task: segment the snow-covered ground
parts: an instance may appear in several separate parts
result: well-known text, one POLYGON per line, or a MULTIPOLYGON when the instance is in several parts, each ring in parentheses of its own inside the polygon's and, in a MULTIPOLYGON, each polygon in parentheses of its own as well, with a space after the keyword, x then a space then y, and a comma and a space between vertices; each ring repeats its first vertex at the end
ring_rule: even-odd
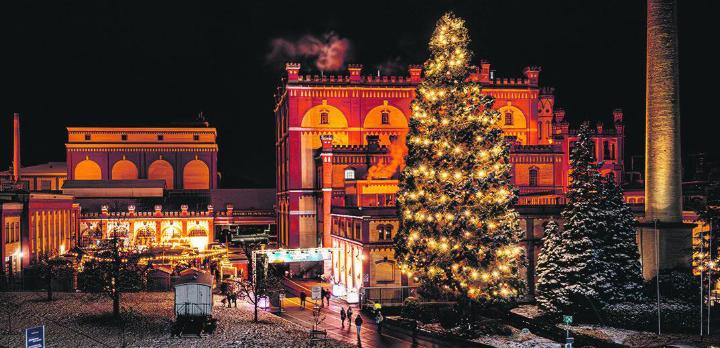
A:
MULTIPOLYGON (((494 335, 486 335, 473 339, 472 341, 500 348, 551 348, 560 347, 560 344, 551 340, 532 334, 531 332, 525 333, 511 326, 512 333, 510 336, 494 335)), ((441 333, 445 331, 440 324, 436 323, 431 324, 421 324, 419 329, 430 332, 441 333)))
MULTIPOLYGON (((55 293, 56 301, 44 302, 45 293, 0 293, 0 331, 0 347, 19 347, 24 345, 23 329, 45 324, 47 346, 58 347, 160 347, 180 346, 185 347, 301 347, 310 346, 307 330, 298 325, 268 313, 260 312, 260 323, 252 323, 253 311, 249 305, 238 302, 238 308, 226 308, 221 305, 217 296, 212 316, 218 319, 218 327, 214 334, 201 338, 192 337, 170 338, 170 329, 174 320, 173 309, 173 294, 169 292, 157 293, 140 293, 124 294, 121 304, 130 319, 124 330, 109 323, 113 302, 105 295, 55 293), (20 303, 19 309, 9 311, 7 303, 20 303), (12 330, 9 335, 6 331, 10 323, 12 330)), ((327 347, 351 347, 338 341, 330 340, 323 345, 327 347)))
POLYGON ((476 342, 500 348, 550 348, 561 347, 561 344, 558 343, 549 339, 538 336, 530 332, 524 333, 516 328, 512 328, 513 333, 509 336, 500 336, 496 335, 492 336, 482 336, 473 340, 476 342))

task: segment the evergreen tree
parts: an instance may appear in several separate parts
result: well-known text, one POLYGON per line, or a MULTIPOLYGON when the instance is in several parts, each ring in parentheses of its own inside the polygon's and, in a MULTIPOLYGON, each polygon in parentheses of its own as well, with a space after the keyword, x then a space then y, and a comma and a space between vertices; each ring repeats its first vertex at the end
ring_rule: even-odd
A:
POLYGON ((517 273, 523 249, 517 246, 520 234, 518 215, 512 208, 518 196, 510 181, 509 145, 504 139, 499 120, 500 113, 492 109, 493 98, 481 93, 480 83, 469 80, 471 53, 468 49, 469 37, 464 21, 449 12, 439 20, 429 44, 431 57, 425 64, 425 78, 418 87, 416 97, 412 104, 412 116, 407 140, 408 148, 407 165, 402 172, 398 199, 401 226, 396 237, 396 254, 403 272, 411 275, 425 286, 434 286, 463 301, 470 300, 480 303, 498 302, 515 298, 524 286, 517 273))
POLYGON ((558 254, 562 240, 561 232, 557 223, 552 218, 546 225, 544 230, 543 241, 541 252, 538 258, 536 269, 537 281, 537 294, 536 299, 542 308, 553 313, 559 313, 564 308, 571 304, 566 300, 568 296, 565 287, 567 283, 563 273, 558 272, 559 262, 564 255, 558 254))
POLYGON ((539 289, 540 305, 549 312, 579 313, 586 312, 604 303, 602 295, 609 291, 609 281, 613 276, 610 270, 605 266, 603 252, 600 239, 607 229, 605 215, 602 210, 601 177, 593 157, 594 150, 589 123, 584 123, 578 131, 578 138, 571 150, 570 158, 571 164, 570 182, 567 195, 567 203, 561 214, 564 222, 563 229, 560 234, 562 243, 558 244, 551 250, 543 250, 557 267, 543 269, 545 282, 557 279, 564 291, 553 291, 552 287, 539 289))
POLYGON ((603 213, 606 219, 607 230, 600 241, 603 245, 599 246, 603 252, 605 266, 613 276, 609 280, 609 290, 602 296, 608 303, 631 302, 638 302, 642 297, 643 286, 642 271, 639 259, 639 253, 636 238, 636 221, 632 210, 625 202, 622 188, 616 184, 613 178, 607 178, 602 182, 603 208, 603 213))

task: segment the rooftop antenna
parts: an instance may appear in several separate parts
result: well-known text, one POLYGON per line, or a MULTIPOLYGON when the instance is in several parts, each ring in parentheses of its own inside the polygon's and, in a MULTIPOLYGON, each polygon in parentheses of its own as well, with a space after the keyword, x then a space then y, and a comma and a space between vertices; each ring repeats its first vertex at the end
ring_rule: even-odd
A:
POLYGON ((202 111, 200 111, 197 117, 198 121, 203 122, 207 121, 206 120, 205 113, 202 111))

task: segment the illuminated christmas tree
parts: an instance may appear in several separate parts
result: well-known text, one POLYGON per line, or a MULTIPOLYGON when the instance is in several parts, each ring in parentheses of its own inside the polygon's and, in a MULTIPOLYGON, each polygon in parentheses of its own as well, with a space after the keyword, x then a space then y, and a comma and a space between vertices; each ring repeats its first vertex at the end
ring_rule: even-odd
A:
POLYGON ((396 241, 396 255, 404 272, 426 286, 431 286, 460 299, 470 299, 483 303, 510 300, 518 296, 523 286, 518 276, 518 269, 523 253, 518 244, 520 233, 518 215, 512 208, 518 196, 510 182, 509 144, 505 141, 500 125, 500 114, 491 108, 494 98, 482 94, 480 82, 469 81, 471 53, 468 49, 469 37, 464 21, 450 13, 439 19, 429 45, 431 57, 425 64, 425 78, 418 88, 412 107, 406 166, 401 176, 400 191, 398 197, 401 225, 396 241))

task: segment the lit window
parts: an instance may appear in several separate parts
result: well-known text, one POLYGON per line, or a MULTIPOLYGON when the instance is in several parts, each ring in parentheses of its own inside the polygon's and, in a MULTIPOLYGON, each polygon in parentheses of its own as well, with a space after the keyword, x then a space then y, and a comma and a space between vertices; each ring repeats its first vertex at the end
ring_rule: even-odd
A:
POLYGON ((381 123, 385 125, 389 124, 389 111, 385 110, 383 110, 381 114, 381 123))
POLYGON ((529 173, 529 186, 533 186, 533 187, 538 185, 538 169, 533 167, 534 168, 530 168, 529 173))
POLYGON ((505 114, 505 125, 513 125, 513 115, 512 111, 506 111, 505 114))
POLYGON ((328 111, 324 110, 320 112, 320 124, 328 124, 329 122, 329 116, 328 111))
POLYGON ((543 125, 541 121, 538 121, 537 125, 538 127, 538 138, 541 139, 543 135, 542 134, 543 129, 543 125))
POLYGON ((392 225, 386 224, 388 225, 381 225, 378 227, 378 231, 379 235, 378 236, 379 240, 388 240, 392 238, 392 225))
POLYGON ((349 168, 344 171, 344 178, 347 180, 354 180, 355 178, 355 170, 351 168, 349 168))

